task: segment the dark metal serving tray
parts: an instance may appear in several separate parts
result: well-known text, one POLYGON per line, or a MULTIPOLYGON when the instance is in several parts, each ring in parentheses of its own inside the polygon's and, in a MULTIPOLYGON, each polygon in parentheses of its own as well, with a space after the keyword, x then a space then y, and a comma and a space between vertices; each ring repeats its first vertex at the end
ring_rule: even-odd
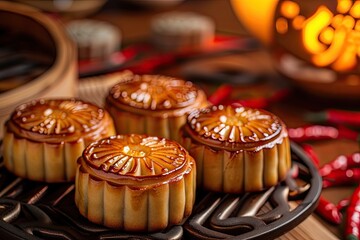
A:
POLYGON ((289 174, 286 180, 269 190, 257 193, 249 193, 240 195, 215 193, 198 191, 195 205, 192 215, 184 221, 182 225, 173 226, 159 233, 141 234, 117 231, 93 224, 80 215, 74 203, 74 187, 73 183, 50 184, 28 181, 10 174, 2 165, 0 169, 0 233, 1 239, 137 239, 270 239, 280 236, 295 227, 313 212, 316 206, 321 192, 321 179, 312 163, 302 151, 300 147, 292 143, 291 148, 292 152, 293 168, 300 172, 295 178, 289 174))

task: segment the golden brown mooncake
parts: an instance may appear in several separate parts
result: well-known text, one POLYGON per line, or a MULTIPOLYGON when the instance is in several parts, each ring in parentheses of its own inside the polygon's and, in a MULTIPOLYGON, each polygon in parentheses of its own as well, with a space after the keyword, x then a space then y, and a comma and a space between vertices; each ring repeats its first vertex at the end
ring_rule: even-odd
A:
POLYGON ((271 113, 264 110, 241 107, 224 106, 220 105, 192 112, 188 117, 186 125, 181 130, 182 139, 181 143, 195 159, 197 166, 197 180, 198 186, 208 190, 221 192, 236 193, 259 191, 275 185, 286 177, 286 175, 291 166, 290 145, 286 128, 284 124, 278 117, 271 113))
POLYGON ((180 128, 186 121, 186 115, 193 110, 207 106, 207 100, 204 92, 190 82, 171 77, 158 75, 131 75, 128 79, 120 82, 112 87, 109 94, 106 99, 105 107, 113 118, 115 125, 118 134, 144 134, 163 137, 175 140, 179 139, 178 133, 180 128))
POLYGON ((211 47, 214 41, 215 31, 215 24, 212 19, 204 15, 198 13, 186 11, 172 11, 168 12, 162 13, 152 18, 150 25, 151 34, 150 38, 152 43, 157 49, 165 51, 198 51, 211 47))
POLYGON ((17 107, 6 122, 5 127, 3 143, 4 151, 4 162, 5 166, 8 170, 21 177, 36 181, 57 182, 72 181, 75 179, 76 167, 76 161, 86 146, 93 141, 116 134, 113 122, 109 114, 103 109, 90 103, 74 99, 38 99, 21 105, 17 107))
POLYGON ((174 141, 162 138, 133 134, 131 135, 118 135, 100 140, 89 145, 78 160, 78 165, 75 183, 75 202, 81 214, 92 222, 110 227, 127 231, 152 232, 161 230, 171 225, 180 223, 183 219, 191 214, 195 199, 196 177, 196 166, 194 160, 183 147, 174 141))

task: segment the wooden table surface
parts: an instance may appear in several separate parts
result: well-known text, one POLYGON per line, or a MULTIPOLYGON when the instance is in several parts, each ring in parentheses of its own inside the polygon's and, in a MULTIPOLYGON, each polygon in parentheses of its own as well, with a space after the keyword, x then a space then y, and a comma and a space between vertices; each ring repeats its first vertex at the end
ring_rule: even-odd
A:
MULTIPOLYGON (((107 21, 119 27, 121 31, 124 44, 145 39, 149 37, 150 31, 150 20, 157 14, 167 11, 177 10, 182 11, 194 11, 211 17, 215 21, 217 32, 224 34, 246 35, 246 32, 237 19, 232 10, 229 1, 225 0, 187 0, 177 5, 172 7, 160 9, 145 9, 127 5, 125 1, 109 1, 100 11, 88 17, 92 18, 107 21)), ((283 101, 278 102, 269 106, 269 110, 275 113, 284 120, 288 127, 296 127, 301 126, 306 123, 303 118, 304 113, 314 108, 318 110, 324 109, 330 107, 338 107, 337 102, 320 99, 305 94, 295 88, 287 98, 283 101)), ((280 239, 315 239, 320 236, 334 239, 341 238, 341 227, 334 226, 323 221, 315 213, 310 218, 303 223, 304 227, 300 231, 295 231, 285 235, 280 239), (309 235, 300 237, 302 231, 307 231, 309 235), (318 235, 314 234, 317 231, 321 231, 318 235)), ((343 140, 334 140, 314 143, 315 152, 319 155, 322 164, 331 160, 341 154, 350 154, 359 150, 359 146, 354 142, 343 140)), ((352 188, 338 187, 340 188, 333 188, 323 191, 323 195, 334 203, 351 194, 352 188)), ((265 49, 259 51, 257 57, 259 61, 254 60, 259 65, 259 69, 264 68, 273 71, 270 57, 269 57, 265 49)), ((173 67, 162 71, 161 73, 175 75, 179 75, 179 67, 173 67)), ((244 55, 224 56, 236 62, 237 58, 244 58, 244 55)))

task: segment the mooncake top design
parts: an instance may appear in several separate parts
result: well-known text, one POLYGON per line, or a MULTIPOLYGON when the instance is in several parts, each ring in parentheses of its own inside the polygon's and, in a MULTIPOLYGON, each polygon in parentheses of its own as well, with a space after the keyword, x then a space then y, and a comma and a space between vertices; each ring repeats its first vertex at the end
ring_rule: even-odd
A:
POLYGON ((224 106, 220 105, 192 112, 188 117, 187 124, 189 130, 193 136, 202 141, 206 141, 213 144, 225 144, 225 146, 239 147, 244 146, 254 146, 257 144, 263 144, 278 136, 284 127, 283 124, 279 118, 273 114, 264 110, 241 107, 224 106))
POLYGON ((105 114, 104 110, 92 104, 74 99, 42 99, 23 104, 16 108, 11 117, 11 121, 24 130, 43 135, 60 135, 73 134, 77 132, 84 133, 91 131, 103 120, 105 114))
POLYGON ((84 150, 83 157, 88 166, 98 170, 101 170, 106 173, 111 173, 123 176, 156 176, 169 174, 181 168, 186 163, 187 153, 178 143, 164 138, 152 137, 134 134, 132 135, 119 135, 110 137, 93 143, 84 150))
POLYGON ((199 95, 197 87, 192 84, 191 82, 176 78, 158 75, 133 75, 132 79, 128 81, 124 81, 114 85, 110 91, 110 95, 116 102, 139 109, 150 110, 169 110, 183 108, 187 107, 195 103, 198 96, 199 95))

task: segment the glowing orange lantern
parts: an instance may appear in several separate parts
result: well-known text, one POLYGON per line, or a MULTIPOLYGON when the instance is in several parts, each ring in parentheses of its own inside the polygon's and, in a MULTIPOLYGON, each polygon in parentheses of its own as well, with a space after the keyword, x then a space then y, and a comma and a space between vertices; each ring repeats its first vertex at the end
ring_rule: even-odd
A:
POLYGON ((360 0, 314 0, 310 1, 298 0, 232 0, 233 9, 244 26, 256 37, 269 47, 274 54, 278 68, 286 75, 297 82, 301 86, 313 93, 319 94, 323 96, 340 97, 350 99, 360 99, 360 0))

